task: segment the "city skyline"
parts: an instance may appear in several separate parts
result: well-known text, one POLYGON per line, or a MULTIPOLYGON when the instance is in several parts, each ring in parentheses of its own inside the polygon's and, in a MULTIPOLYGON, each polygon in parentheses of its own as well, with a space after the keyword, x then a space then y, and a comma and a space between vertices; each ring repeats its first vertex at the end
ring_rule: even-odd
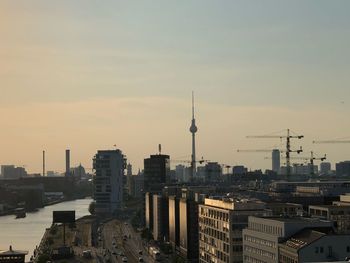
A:
POLYGON ((271 160, 264 160, 265 154, 238 154, 235 149, 248 148, 272 148, 281 144, 279 140, 247 140, 245 135, 266 134, 288 128, 305 136, 304 140, 291 144, 294 149, 302 145, 306 156, 311 149, 321 156, 325 153, 332 163, 349 159, 347 145, 312 145, 312 140, 349 137, 350 125, 345 122, 350 112, 348 98, 350 94, 348 71, 349 54, 346 50, 349 44, 348 27, 350 20, 346 11, 350 6, 349 2, 309 1, 282 2, 270 1, 248 3, 244 1, 227 2, 223 5, 207 1, 168 2, 156 1, 151 5, 145 1, 139 3, 106 1, 102 4, 84 1, 48 3, 44 1, 20 2, 3 0, 0 4, 0 69, 1 79, 0 115, 4 116, 1 131, 0 164, 26 165, 28 172, 42 172, 42 151, 46 150, 47 170, 64 171, 64 150, 68 148, 72 151, 71 166, 81 163, 86 167, 91 167, 93 154, 99 149, 113 149, 114 144, 123 151, 136 170, 150 153, 156 153, 158 144, 162 144, 164 153, 170 154, 172 159, 191 159, 191 137, 188 130, 191 113, 191 90, 196 92, 196 119, 199 129, 196 138, 197 157, 228 164, 244 164, 251 168, 270 168, 271 160))

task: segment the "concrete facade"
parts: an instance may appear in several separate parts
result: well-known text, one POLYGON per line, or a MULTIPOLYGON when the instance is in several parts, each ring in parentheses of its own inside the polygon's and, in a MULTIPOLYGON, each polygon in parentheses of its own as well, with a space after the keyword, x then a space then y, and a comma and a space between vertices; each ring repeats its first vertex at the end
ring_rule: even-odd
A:
POLYGON ((120 150, 105 150, 103 151, 98 151, 93 160, 93 166, 95 170, 94 191, 94 197, 96 201, 96 213, 114 213, 119 209, 123 209, 123 192, 124 176, 124 172, 126 165, 126 161, 124 156, 120 150))

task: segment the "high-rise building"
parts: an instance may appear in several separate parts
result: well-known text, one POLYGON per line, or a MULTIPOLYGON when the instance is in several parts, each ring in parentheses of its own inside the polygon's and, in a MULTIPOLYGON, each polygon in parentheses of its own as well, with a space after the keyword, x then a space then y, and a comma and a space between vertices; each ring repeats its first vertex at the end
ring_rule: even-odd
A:
POLYGON ((329 162, 322 162, 320 165, 320 174, 322 175, 326 175, 330 174, 331 170, 331 163, 329 162))
POLYGON ((221 199, 219 200, 206 198, 204 205, 199 205, 199 263, 210 263, 214 262, 221 263, 239 263, 243 262, 243 257, 242 253, 243 249, 242 235, 242 231, 248 224, 248 216, 253 215, 262 216, 270 213, 265 208, 265 203, 254 201, 230 199, 221 199))
POLYGON ((168 198, 163 196, 159 194, 154 194, 153 197, 153 236, 154 240, 162 242, 163 241, 168 241, 169 231, 169 205, 168 198))
POLYGON ((94 197, 96 201, 96 213, 113 213, 122 208, 123 206, 123 185, 124 171, 126 167, 126 161, 125 157, 120 150, 102 150, 98 151, 93 160, 93 168, 95 169, 94 192, 94 197))
POLYGON ((193 200, 186 198, 181 198, 179 202, 179 223, 180 221, 179 228, 179 252, 180 256, 186 260, 186 262, 198 262, 198 255, 199 251, 198 240, 198 204, 193 200))
POLYGON ((221 165, 216 162, 209 162, 204 166, 205 180, 207 182, 217 182, 221 180, 222 178, 222 169, 221 165))
POLYGON ((349 176, 350 174, 350 161, 344 161, 342 162, 336 163, 336 175, 339 176, 349 176))
POLYGON ((160 190, 164 184, 169 183, 170 165, 170 157, 171 156, 167 155, 157 154, 159 155, 151 155, 150 158, 144 159, 144 188, 145 192, 147 192, 153 190, 160 190))
POLYGON ((279 173, 280 167, 280 150, 276 149, 275 148, 272 152, 272 170, 277 173, 279 173))
POLYGON ((179 246, 179 229, 180 225, 179 210, 179 200, 180 199, 175 196, 169 196, 169 241, 175 251, 175 248, 179 246))
POLYGON ((127 164, 127 171, 126 175, 128 176, 132 176, 132 166, 129 162, 129 164, 127 164))

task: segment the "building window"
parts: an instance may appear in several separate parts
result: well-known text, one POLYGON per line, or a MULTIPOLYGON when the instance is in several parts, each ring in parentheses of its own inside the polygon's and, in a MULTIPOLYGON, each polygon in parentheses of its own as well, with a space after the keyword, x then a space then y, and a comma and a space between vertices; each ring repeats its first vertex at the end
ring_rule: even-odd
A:
POLYGON ((350 252, 350 246, 347 246, 347 250, 346 248, 347 252, 350 252))
POLYGON ((319 252, 319 247, 315 247, 315 253, 318 254, 319 252))
POLYGON ((320 247, 320 253, 323 253, 324 252, 324 248, 322 247, 320 247))
POLYGON ((332 247, 333 246, 329 246, 328 249, 328 256, 331 257, 333 256, 332 247))

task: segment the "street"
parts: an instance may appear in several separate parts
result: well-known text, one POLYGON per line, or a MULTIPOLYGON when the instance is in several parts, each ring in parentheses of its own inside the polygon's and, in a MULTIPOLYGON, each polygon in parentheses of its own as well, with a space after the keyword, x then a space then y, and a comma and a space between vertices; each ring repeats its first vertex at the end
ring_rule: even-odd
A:
POLYGON ((105 249, 106 253, 105 260, 106 262, 110 261, 112 263, 118 262, 122 262, 123 257, 126 257, 128 261, 126 262, 139 262, 139 258, 142 256, 143 262, 151 263, 155 261, 149 256, 149 255, 142 243, 142 240, 140 234, 135 232, 131 225, 114 219, 104 224, 102 228, 101 238, 100 245, 105 249), (142 251, 142 255, 139 254, 139 251, 142 251))

